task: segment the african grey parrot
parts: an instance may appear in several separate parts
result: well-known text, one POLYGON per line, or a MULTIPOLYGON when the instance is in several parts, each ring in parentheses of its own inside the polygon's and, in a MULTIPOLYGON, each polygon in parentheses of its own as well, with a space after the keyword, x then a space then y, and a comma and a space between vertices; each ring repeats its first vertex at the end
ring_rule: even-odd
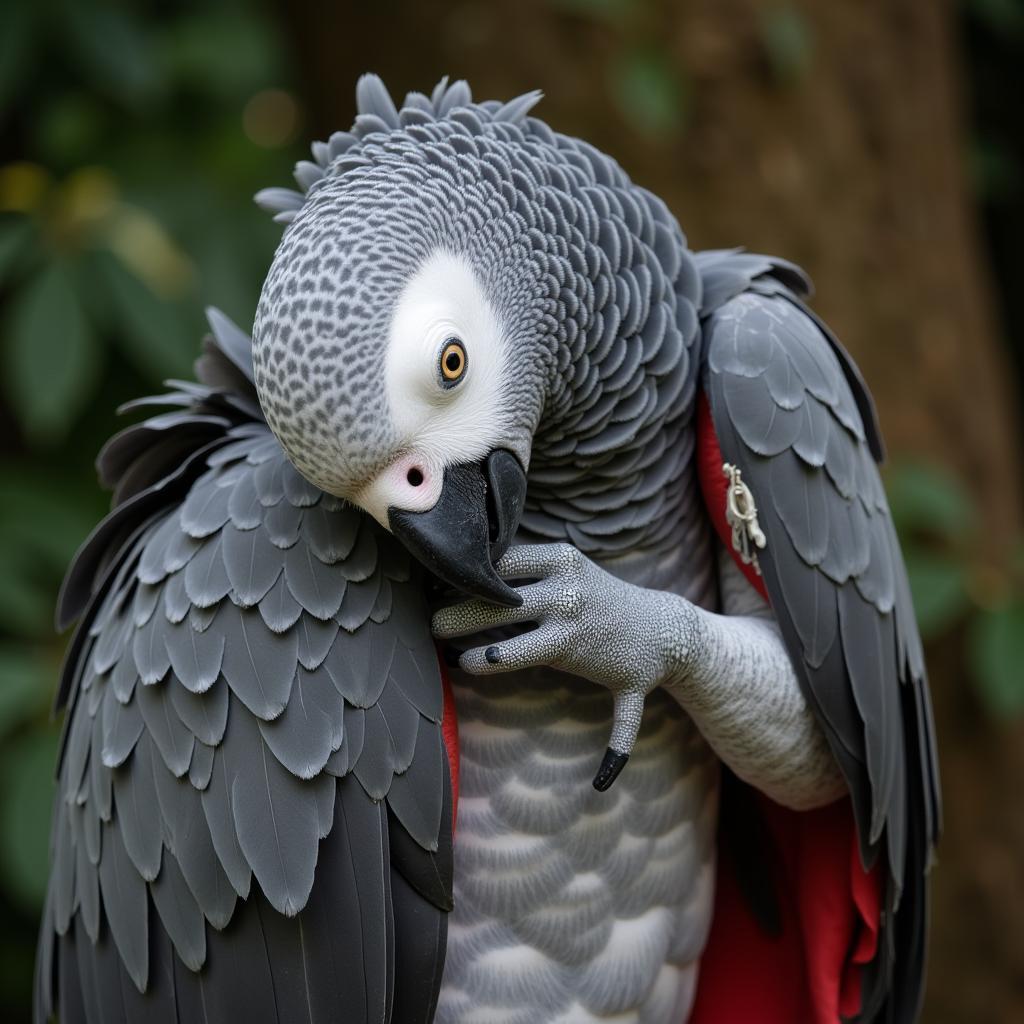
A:
POLYGON ((98 460, 115 505, 78 554, 61 595, 60 622, 77 620, 57 703, 67 708, 53 823, 53 865, 37 960, 37 1019, 100 1022, 592 1022, 914 1020, 920 1002, 926 927, 926 872, 940 825, 936 754, 925 673, 904 569, 875 463, 882 449, 870 396, 850 357, 803 302, 809 283, 793 264, 737 251, 691 252, 673 215, 607 156, 529 115, 540 94, 477 104, 462 81, 407 95, 398 109, 377 77, 361 78, 355 126, 319 144, 295 172, 302 191, 268 189, 256 198, 288 225, 264 286, 251 339, 215 310, 195 382, 173 381, 150 418, 114 437, 98 460))

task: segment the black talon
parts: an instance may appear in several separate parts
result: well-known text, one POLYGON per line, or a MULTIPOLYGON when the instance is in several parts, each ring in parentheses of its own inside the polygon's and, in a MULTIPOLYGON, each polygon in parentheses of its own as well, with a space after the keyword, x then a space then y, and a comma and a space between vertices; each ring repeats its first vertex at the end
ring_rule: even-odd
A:
POLYGON ((609 746, 605 753, 598 771, 593 780, 593 787, 600 792, 607 791, 616 780, 629 759, 629 754, 616 751, 609 746))

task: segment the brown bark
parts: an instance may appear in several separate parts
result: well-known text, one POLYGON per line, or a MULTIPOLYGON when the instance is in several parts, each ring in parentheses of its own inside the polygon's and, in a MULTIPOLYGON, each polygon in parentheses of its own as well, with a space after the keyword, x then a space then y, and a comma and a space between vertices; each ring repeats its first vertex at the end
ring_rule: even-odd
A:
MULTIPOLYGON (((469 80, 478 98, 505 98, 539 86, 547 95, 538 112, 560 131, 581 135, 617 157, 634 179, 667 199, 695 247, 740 245, 793 258, 811 272, 819 288, 817 307, 852 351, 875 392, 890 451, 947 465, 967 484, 985 513, 990 559, 999 560, 1002 539, 1020 525, 1018 426, 962 161, 965 145, 953 5, 947 0, 868 0, 803 6, 813 46, 805 73, 785 84, 771 73, 763 26, 777 8, 747 0, 599 4, 513 0, 451 6, 433 0, 347 7, 304 0, 286 6, 318 136, 351 121, 354 78, 365 69, 379 72, 394 93, 429 88, 443 72, 469 80), (613 103, 609 71, 624 54, 653 47, 679 69, 690 97, 684 127, 670 137, 653 140, 629 124, 613 103), (578 13, 601 8, 614 13, 599 17, 578 13)), ((935 877, 933 957, 926 1021, 996 1021, 1024 1020, 1024 882, 1014 853, 1024 847, 1024 824, 1015 808, 1015 780, 1024 777, 1024 729, 997 734, 978 713, 962 674, 963 637, 947 637, 932 664, 946 782, 948 836, 935 877)))

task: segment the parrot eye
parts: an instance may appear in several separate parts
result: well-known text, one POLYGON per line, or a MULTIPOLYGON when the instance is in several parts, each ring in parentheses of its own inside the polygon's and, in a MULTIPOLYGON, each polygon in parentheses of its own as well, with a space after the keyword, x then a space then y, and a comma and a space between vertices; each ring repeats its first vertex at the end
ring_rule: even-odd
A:
POLYGON ((451 337, 444 343, 439 359, 439 370, 441 386, 445 388, 451 388, 460 382, 465 374, 467 366, 467 354, 463 343, 457 338, 451 337))

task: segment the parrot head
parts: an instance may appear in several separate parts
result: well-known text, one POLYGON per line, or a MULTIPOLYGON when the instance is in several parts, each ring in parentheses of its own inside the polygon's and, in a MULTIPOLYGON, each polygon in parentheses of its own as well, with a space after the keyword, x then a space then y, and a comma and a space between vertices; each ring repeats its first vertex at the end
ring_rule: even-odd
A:
POLYGON ((492 566, 511 542, 523 510, 532 439, 558 371, 549 317, 543 317, 544 278, 535 251, 517 239, 499 204, 491 202, 489 216, 480 213, 494 187, 483 181, 455 183, 446 168, 383 151, 375 161, 320 180, 310 190, 278 248, 262 292, 253 333, 254 380, 269 424, 298 470, 319 487, 362 508, 392 533, 430 570, 460 590, 501 603, 519 604, 519 596, 498 577, 492 566))

